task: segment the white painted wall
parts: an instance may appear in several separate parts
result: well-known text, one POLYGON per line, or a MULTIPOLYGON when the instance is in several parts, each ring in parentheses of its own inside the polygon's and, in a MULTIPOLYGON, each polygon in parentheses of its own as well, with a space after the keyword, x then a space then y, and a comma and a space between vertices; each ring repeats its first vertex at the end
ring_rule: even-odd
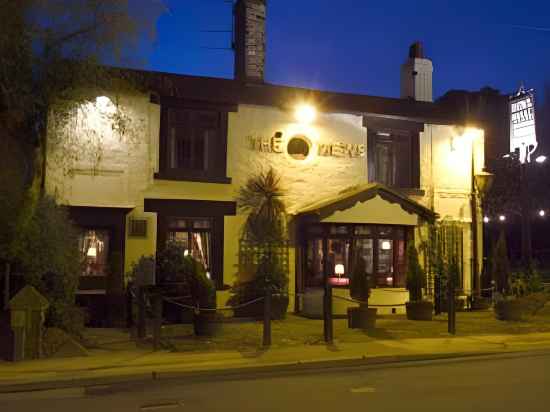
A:
MULTIPOLYGON (((366 157, 326 157, 314 155, 304 160, 296 160, 284 153, 264 153, 250 147, 249 136, 271 137, 276 132, 282 132, 285 140, 296 134, 304 134, 311 140, 313 152, 317 152, 317 144, 338 142, 367 145, 367 135, 362 116, 350 114, 320 114, 315 122, 307 127, 297 124, 292 113, 278 108, 252 105, 240 105, 238 112, 229 114, 227 175, 232 178, 232 184, 219 184, 154 180, 153 175, 158 169, 158 145, 160 114, 159 106, 150 103, 148 96, 140 95, 119 96, 119 102, 136 120, 135 138, 129 142, 113 134, 108 123, 96 119, 86 126, 83 121, 76 123, 82 130, 96 130, 106 144, 105 156, 94 170, 84 156, 76 162, 69 175, 63 174, 54 149, 49 153, 47 168, 47 189, 63 203, 69 205, 123 207, 135 208, 131 215, 148 218, 150 223, 148 240, 127 239, 126 268, 142 254, 154 254, 156 239, 156 216, 143 211, 143 197, 174 199, 234 200, 239 188, 252 172, 272 165, 280 174, 287 193, 287 204, 290 212, 315 202, 335 196, 342 190, 368 181, 366 157)), ((483 166, 483 131, 443 125, 426 125, 420 139, 421 186, 426 195, 414 199, 433 209, 442 217, 467 223, 471 221, 469 197, 471 188, 471 154, 474 149, 475 170, 480 171, 483 166)), ((224 283, 233 284, 237 261, 236 247, 243 216, 226 217, 224 283)), ((84 133, 76 133, 85 147, 89 137, 84 133)))

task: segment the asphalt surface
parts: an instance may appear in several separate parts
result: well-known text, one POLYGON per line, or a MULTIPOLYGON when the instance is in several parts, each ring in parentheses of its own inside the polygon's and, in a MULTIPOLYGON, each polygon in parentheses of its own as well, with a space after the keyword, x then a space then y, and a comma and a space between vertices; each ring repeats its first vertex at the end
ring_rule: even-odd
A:
POLYGON ((513 357, 494 357, 402 364, 393 367, 338 370, 322 370, 307 374, 270 376, 206 382, 156 381, 146 384, 131 384, 112 387, 78 388, 55 391, 6 394, 0 395, 0 411, 42 412, 173 411, 295 411, 342 412, 345 408, 371 412, 384 411, 500 411, 550 411, 550 353, 513 357))

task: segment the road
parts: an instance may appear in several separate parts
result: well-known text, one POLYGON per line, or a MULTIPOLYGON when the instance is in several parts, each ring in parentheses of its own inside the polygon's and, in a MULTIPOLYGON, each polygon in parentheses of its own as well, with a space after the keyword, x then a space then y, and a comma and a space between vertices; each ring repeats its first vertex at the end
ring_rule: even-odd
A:
POLYGON ((204 382, 159 381, 147 384, 134 384, 127 387, 105 388, 88 394, 76 389, 50 393, 0 395, 0 411, 35 412, 75 412, 142 411, 180 412, 191 411, 295 411, 340 412, 351 410, 375 412, 382 411, 489 411, 550 411, 550 353, 519 357, 505 357, 429 362, 371 369, 326 370, 291 376, 285 375, 204 382))

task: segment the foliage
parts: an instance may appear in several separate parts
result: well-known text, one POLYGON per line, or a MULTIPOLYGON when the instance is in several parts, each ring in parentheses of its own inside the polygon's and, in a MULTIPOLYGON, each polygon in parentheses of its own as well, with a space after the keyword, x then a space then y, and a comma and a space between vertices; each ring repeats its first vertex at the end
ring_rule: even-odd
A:
POLYGON ((81 259, 78 247, 77 231, 69 219, 66 209, 57 205, 52 198, 46 196, 39 200, 36 209, 22 238, 21 250, 18 256, 17 265, 19 269, 25 276, 25 283, 33 286, 51 302, 47 320, 48 325, 59 327, 72 334, 79 335, 84 325, 84 316, 75 305, 74 300, 81 270, 81 259))
MULTIPOLYGON (((57 157, 50 159, 66 172, 79 160, 89 161, 93 170, 101 159, 103 151, 96 132, 93 128, 87 128, 91 137, 78 144, 66 134, 75 135, 74 114, 89 104, 94 104, 97 96, 107 90, 114 95, 136 88, 137 82, 132 75, 124 76, 123 72, 100 64, 123 64, 130 61, 138 45, 142 46, 145 36, 153 37, 156 20, 164 8, 160 0, 3 0, 0 9, 0 116, 0 138, 3 156, 0 167, 0 259, 5 260, 8 275, 11 264, 17 262, 29 270, 32 283, 41 283, 42 269, 48 266, 55 267, 59 277, 60 259, 73 252, 68 242, 66 251, 56 247, 57 252, 50 263, 41 257, 41 252, 36 256, 27 248, 29 244, 45 249, 39 241, 46 237, 37 223, 39 214, 44 211, 44 203, 38 205, 45 186, 46 136, 48 139, 48 149, 57 150, 57 157)), ((142 125, 130 123, 130 115, 116 103, 109 119, 112 123, 112 132, 122 140, 142 125)), ((69 290, 74 288, 74 279, 69 275, 62 288, 56 280, 55 295, 70 296, 69 290)), ((54 230, 48 228, 50 238, 54 230)))
POLYGON ((273 168, 269 168, 267 172, 262 171, 257 174, 250 177, 244 186, 240 188, 238 196, 236 200, 240 211, 248 214, 244 228, 243 237, 248 241, 260 244, 271 243, 283 243, 286 239, 286 209, 282 199, 284 192, 280 183, 280 177, 273 168))
POLYGON ((208 308, 212 309, 216 308, 216 289, 211 279, 206 275, 206 271, 204 267, 200 262, 189 255, 184 258, 184 273, 187 278, 190 285, 191 295, 194 301, 202 308, 208 308))
POLYGON ((507 292, 509 288, 508 280, 510 273, 510 267, 509 263, 505 232, 501 231, 499 238, 491 253, 491 278, 495 284, 496 291, 503 293, 507 292))
POLYGON ((186 267, 184 250, 182 248, 177 242, 168 241, 164 247, 164 248, 157 252, 156 259, 156 273, 157 279, 160 284, 168 282, 172 282, 185 281, 185 271, 186 267))
POLYGON ((358 256, 355 262, 351 276, 350 281, 350 294, 352 298, 365 303, 361 304, 367 304, 370 293, 370 287, 366 270, 366 264, 365 259, 360 256, 358 256))
POLYGON ((407 252, 407 288, 410 294, 410 301, 422 301, 422 296, 423 290, 426 286, 426 273, 419 263, 418 254, 415 246, 411 243, 408 247, 407 252))
MULTIPOLYGON (((272 167, 265 171, 261 171, 257 174, 250 176, 244 186, 240 188, 237 203, 240 211, 248 215, 243 230, 243 239, 253 246, 248 252, 239 253, 259 253, 254 279, 249 282, 235 285, 233 289, 234 294, 228 303, 232 305, 244 303, 264 295, 268 286, 274 292, 285 293, 288 286, 288 275, 283 268, 277 249, 286 244, 287 239, 286 220, 286 208, 283 200, 284 194, 280 181, 280 177, 272 167)), ((280 299, 286 303, 280 305, 282 314, 277 318, 285 315, 289 299, 285 297, 280 299)))
MULTIPOLYGON (((156 264, 156 269, 157 281, 161 284, 167 282, 184 282, 188 284, 193 302, 198 303, 200 307, 209 308, 216 308, 216 290, 212 281, 206 274, 206 270, 202 264, 190 255, 186 256, 182 247, 176 242, 169 241, 162 250, 157 253, 156 264)), ((142 257, 139 261, 146 264, 146 260, 151 258, 142 257)), ((139 262, 135 270, 140 270, 139 262)))
POLYGON ((155 268, 156 264, 155 257, 151 255, 152 256, 141 256, 140 259, 132 264, 131 269, 126 275, 127 280, 135 283, 137 279, 142 279, 146 278, 152 268, 155 268))
POLYGON ((494 311, 495 309, 495 315, 499 320, 518 321, 524 320, 528 316, 534 316, 549 302, 550 298, 546 293, 539 292, 519 297, 511 296, 498 300, 495 304, 494 311))

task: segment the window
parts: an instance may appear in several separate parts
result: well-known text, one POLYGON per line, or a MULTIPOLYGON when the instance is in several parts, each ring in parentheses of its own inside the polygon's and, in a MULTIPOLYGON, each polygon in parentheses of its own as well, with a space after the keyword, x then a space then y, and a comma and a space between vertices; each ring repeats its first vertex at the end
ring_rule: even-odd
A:
POLYGON ((358 259, 363 259, 365 263, 365 275, 370 277, 371 286, 388 287, 405 287, 405 228, 401 226, 349 224, 345 225, 335 224, 317 224, 308 226, 307 230, 308 236, 306 245, 305 280, 305 287, 323 286, 325 273, 330 277, 336 277, 342 279, 332 285, 347 285, 343 278, 349 278, 358 259))
POLYGON ((420 188, 420 160, 419 139, 420 133, 423 129, 423 124, 407 121, 393 120, 374 118, 366 118, 366 122, 368 137, 367 148, 369 181, 381 183, 390 187, 401 188, 420 188))
POLYGON ((83 266, 83 270, 81 276, 108 276, 108 266, 109 246, 110 236, 108 230, 83 229, 80 233, 79 238, 79 249, 83 266))
POLYGON ((204 266, 207 272, 211 277, 212 265, 212 251, 211 232, 212 224, 211 220, 202 218, 197 219, 189 218, 173 217, 169 219, 168 226, 167 240, 178 243, 184 251, 185 254, 190 254, 204 266))
POLYGON ((223 111, 212 108, 191 108, 176 106, 163 106, 161 122, 160 161, 159 173, 155 176, 162 179, 200 181, 223 183, 230 183, 226 176, 227 118, 227 111, 223 111))

